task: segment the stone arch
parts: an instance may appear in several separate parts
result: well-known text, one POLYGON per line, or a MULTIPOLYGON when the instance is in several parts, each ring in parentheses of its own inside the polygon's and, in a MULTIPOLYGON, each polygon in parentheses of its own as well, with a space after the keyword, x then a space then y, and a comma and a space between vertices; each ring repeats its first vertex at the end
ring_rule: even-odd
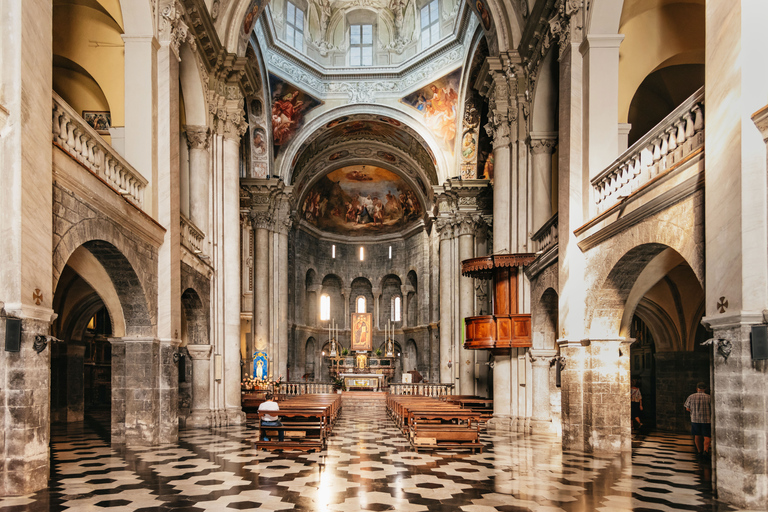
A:
POLYGON ((418 348, 414 339, 412 337, 406 341, 404 350, 401 357, 402 361, 403 370, 406 372, 413 370, 418 370, 418 348))
POLYGON ((383 325, 392 318, 392 301, 394 296, 399 296, 401 300, 401 321, 402 323, 403 313, 404 299, 402 291, 402 281, 398 275, 389 273, 383 276, 380 281, 381 295, 379 325, 383 325))
POLYGON ((366 302, 366 313, 374 313, 374 303, 373 288, 370 280, 366 277, 360 277, 354 278, 351 284, 351 291, 349 299, 349 312, 357 312, 356 306, 358 297, 364 297, 366 302))
POLYGON ((179 81, 184 100, 184 108, 186 124, 190 125, 201 126, 207 125, 208 117, 208 109, 203 86, 201 73, 199 68, 200 64, 195 53, 186 42, 180 46, 179 51, 181 59, 179 65, 179 81))
MULTIPOLYGON (((343 280, 336 274, 327 274, 323 279, 320 294, 328 294, 331 301, 331 310, 330 312, 331 320, 344 318, 345 310, 343 294, 343 280)), ((315 318, 319 319, 319 308, 317 311, 315 318)))
MULTIPOLYGON (((492 20, 491 29, 485 33, 488 39, 489 49, 492 56, 496 56, 503 52, 516 49, 519 46, 522 35, 521 22, 521 15, 513 5, 518 5, 500 0, 485 0, 486 8, 492 20)), ((476 9, 476 2, 470 0, 469 5, 476 9)))
POLYGON ((551 134, 555 135, 558 129, 559 69, 555 46, 552 46, 541 62, 532 97, 531 118, 531 134, 551 134))
POLYGON ((304 369, 307 381, 316 381, 318 373, 317 342, 314 337, 310 336, 305 343, 304 349, 305 359, 304 369))
POLYGON ((196 345, 200 344, 205 345, 209 344, 209 307, 205 307, 198 292, 192 288, 188 288, 181 294, 181 301, 187 325, 187 344, 196 345))
POLYGON ((663 243, 652 242, 635 246, 618 259, 611 262, 605 280, 596 287, 587 297, 587 328, 591 338, 604 338, 609 339, 628 336, 631 318, 641 298, 662 278, 670 271, 682 263, 687 264, 685 258, 678 252, 663 243))
MULTIPOLYGON (((304 127, 288 144, 283 153, 274 163, 277 174, 287 185, 293 182, 294 160, 308 143, 315 134, 330 122, 343 117, 361 114, 382 116, 396 120, 415 132, 422 140, 417 140, 435 160, 434 164, 438 182, 441 183, 453 175, 453 168, 444 153, 442 147, 432 133, 422 128, 421 122, 414 113, 379 104, 354 104, 336 107, 321 113, 313 119, 307 121, 304 127)), ((422 177, 426 183, 431 183, 426 172, 422 177)), ((419 188, 414 185, 416 191, 419 188)))
POLYGON ((541 296, 538 302, 537 307, 533 308, 533 347, 536 349, 555 349, 558 330, 558 305, 559 299, 556 290, 549 286, 541 296))
MULTIPOLYGON (((156 293, 157 284, 156 265, 150 262, 156 261, 156 249, 147 247, 125 235, 121 229, 111 221, 100 219, 85 219, 71 227, 53 247, 53 289, 55 290, 65 265, 76 250, 82 246, 92 254, 105 270, 119 299, 121 314, 125 319, 125 336, 148 336, 153 334, 156 323, 155 315, 157 298, 156 293)), ((110 308, 110 314, 117 328, 119 319, 114 308, 110 308)))

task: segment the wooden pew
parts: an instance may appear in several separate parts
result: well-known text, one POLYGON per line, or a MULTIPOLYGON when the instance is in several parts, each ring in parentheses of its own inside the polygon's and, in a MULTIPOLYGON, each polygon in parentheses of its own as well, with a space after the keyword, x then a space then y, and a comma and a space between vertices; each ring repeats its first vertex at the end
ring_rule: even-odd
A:
POLYGON ((463 448, 482 451, 484 446, 479 441, 479 427, 481 415, 474 411, 462 408, 459 404, 433 398, 397 395, 388 397, 387 406, 391 416, 408 438, 414 450, 426 448, 463 448))
POLYGON ((333 425, 340 414, 341 406, 341 399, 340 395, 327 394, 323 395, 303 395, 287 399, 279 403, 280 410, 257 413, 258 438, 255 443, 257 449, 275 450, 294 449, 311 451, 324 449, 333 425), (279 416, 282 426, 261 426, 264 415, 279 416), (284 432, 284 441, 279 441, 279 431, 284 432), (270 441, 264 441, 263 437, 268 437, 270 441))

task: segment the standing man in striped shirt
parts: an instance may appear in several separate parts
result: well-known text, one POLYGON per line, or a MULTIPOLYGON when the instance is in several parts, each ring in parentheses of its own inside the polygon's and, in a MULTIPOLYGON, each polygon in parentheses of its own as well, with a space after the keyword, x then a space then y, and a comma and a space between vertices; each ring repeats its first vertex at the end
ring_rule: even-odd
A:
POLYGON ((708 459, 710 455, 711 431, 711 402, 710 395, 706 393, 706 385, 703 381, 697 384, 697 392, 689 396, 684 405, 687 411, 691 412, 691 429, 695 444, 698 458, 708 459))

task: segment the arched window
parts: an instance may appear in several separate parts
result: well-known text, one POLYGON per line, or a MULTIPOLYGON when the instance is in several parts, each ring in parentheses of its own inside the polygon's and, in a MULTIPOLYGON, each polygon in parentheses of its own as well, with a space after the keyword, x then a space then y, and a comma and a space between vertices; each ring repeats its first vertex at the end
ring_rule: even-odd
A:
POLYGON ((398 294, 392 297, 391 310, 391 320, 397 322, 401 321, 401 298, 398 294))
POLYGON ((366 298, 363 296, 358 296, 356 300, 356 312, 359 313, 365 313, 366 311, 366 298))
POLYGON ((331 305, 330 296, 327 294, 322 294, 320 302, 320 321, 326 321, 330 320, 330 315, 331 305))

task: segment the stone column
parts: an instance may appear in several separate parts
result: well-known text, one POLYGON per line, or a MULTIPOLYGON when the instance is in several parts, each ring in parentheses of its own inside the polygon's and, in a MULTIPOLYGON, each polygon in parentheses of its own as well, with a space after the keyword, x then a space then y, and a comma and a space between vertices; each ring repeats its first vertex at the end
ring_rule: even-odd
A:
POLYGON ((533 186, 533 231, 535 232, 551 218, 553 213, 552 200, 552 155, 555 149, 557 134, 536 134, 532 133, 530 142, 532 158, 533 186))
POLYGON ((554 358, 557 352, 553 349, 530 349, 530 353, 532 365, 532 403, 531 426, 532 433, 550 432, 554 432, 552 421, 550 398, 550 379, 551 365, 550 361, 554 358))
MULTIPOLYGON (((374 325, 376 329, 380 329, 381 320, 380 322, 381 310, 381 302, 382 288, 372 288, 372 293, 374 300, 374 314, 373 312, 374 320, 374 325)), ((386 320, 384 321, 385 325, 386 325, 386 320)))
POLYGON ((212 345, 187 345, 187 349, 192 359, 192 372, 193 380, 191 413, 187 421, 187 426, 193 428, 207 428, 211 426, 210 395, 210 383, 212 378, 210 364, 210 359, 212 351, 212 345))
POLYGON ((223 127, 223 174, 222 197, 222 218, 223 240, 227 241, 226 246, 218 249, 223 251, 223 267, 216 270, 223 275, 225 290, 223 298, 224 304, 224 331, 223 378, 227 423, 232 424, 244 423, 245 419, 241 404, 240 378, 241 370, 240 362, 241 358, 240 301, 241 296, 240 275, 239 217, 240 213, 239 196, 239 151, 240 139, 247 125, 242 118, 242 96, 236 86, 227 86, 229 110, 228 118, 223 127), (231 124, 238 119, 239 124, 231 124))
POLYGON ((289 285, 288 270, 288 234, 292 226, 293 220, 288 209, 288 205, 285 201, 281 207, 281 217, 278 223, 278 257, 277 261, 278 283, 278 342, 276 371, 274 377, 282 376, 287 377, 288 349, 288 289, 289 285))
POLYGON ((619 85, 618 81, 619 47, 624 38, 624 34, 589 34, 581 45, 580 51, 583 56, 584 86, 584 118, 589 120, 588 126, 585 126, 585 144, 587 168, 590 179, 598 174, 618 156, 618 125, 619 85))
POLYGON ((268 211, 252 211, 251 215, 255 240, 254 247, 255 256, 254 285, 254 306, 252 346, 248 348, 246 361, 251 369, 254 351, 264 351, 268 349, 269 327, 269 273, 268 269, 269 259, 269 229, 272 225, 272 219, 268 211))
POLYGON ((344 320, 345 330, 350 330, 350 321, 351 317, 350 312, 350 303, 352 291, 351 292, 351 287, 346 287, 341 290, 342 299, 344 306, 344 320))
POLYGON ((408 327, 407 317, 408 313, 409 293, 413 291, 413 288, 409 285, 401 285, 401 328, 404 328, 408 327))
POLYGON ((0 396, 0 424, 4 425, 4 434, 0 434, 0 496, 28 494, 46 487, 49 475, 50 379, 50 347, 38 353, 32 348, 36 334, 48 334, 53 317, 52 260, 52 235, 53 202, 51 126, 52 36, 52 3, 44 0, 7 0, 0 3, 0 140, 0 202, 3 212, 3 238, 0 248, 2 275, 0 281, 0 312, 0 333, 5 341, 6 316, 21 319, 21 350, 17 352, 0 351, 0 396))
MULTIPOLYGON (((459 379, 460 391, 456 394, 469 395, 475 394, 475 351, 465 349, 462 344, 459 350, 460 355, 457 362, 459 366, 459 379)), ((459 262, 469 259, 474 258, 474 249, 476 220, 466 214, 461 220, 458 226, 459 238, 459 262)), ((474 284, 472 278, 459 275, 459 318, 460 326, 464 326, 464 319, 474 315, 474 284)))
POLYGON ((445 384, 454 382, 452 368, 448 366, 449 360, 452 364, 456 364, 452 352, 452 306, 454 298, 452 294, 452 287, 453 277, 452 273, 453 263, 452 247, 454 232, 453 221, 446 219, 441 219, 437 221, 440 234, 440 326, 439 332, 440 338, 440 382, 445 384))
POLYGON ((765 311, 768 307, 768 232, 766 148, 768 137, 768 116, 765 111, 768 68, 763 65, 768 48, 763 21, 768 15, 768 3, 743 0, 711 0, 706 3, 705 109, 706 183, 704 200, 706 312, 703 322, 712 328, 714 337, 711 391, 713 406, 712 428, 714 479, 719 499, 747 509, 768 509, 768 447, 765 441, 768 424, 766 413, 768 367, 765 362, 752 358, 751 328, 765 323, 765 311))
MULTIPOLYGON (((123 35, 124 47, 125 77, 131 79, 131 87, 125 87, 125 159, 148 180, 145 192, 144 211, 153 217, 157 214, 159 199, 156 191, 158 175, 157 164, 157 124, 160 117, 157 112, 158 80, 157 52, 160 45, 155 37, 150 34, 137 36, 131 35, 123 35)), ((178 90, 178 79, 174 84, 178 90)))
POLYGON ((210 130, 205 126, 198 126, 186 125, 187 144, 189 148, 189 190, 190 212, 189 217, 193 224, 208 236, 209 194, 210 189, 209 180, 209 160, 210 130))

